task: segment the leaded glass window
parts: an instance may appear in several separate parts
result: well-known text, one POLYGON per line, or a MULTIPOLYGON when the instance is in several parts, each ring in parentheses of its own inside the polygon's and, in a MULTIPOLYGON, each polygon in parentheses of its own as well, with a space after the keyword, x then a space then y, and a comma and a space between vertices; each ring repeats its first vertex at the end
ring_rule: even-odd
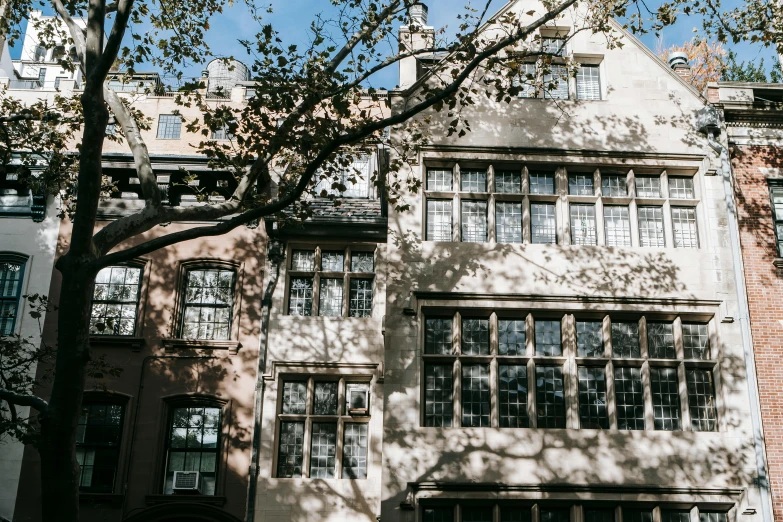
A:
POLYGON ((603 325, 602 321, 576 320, 576 327, 577 351, 577 356, 582 357, 603 357, 603 325))
POLYGON ((439 200, 427 199, 427 240, 434 241, 449 242, 453 240, 452 235, 452 200, 439 200))
POLYGON ((522 243, 523 237, 522 226, 522 204, 518 202, 505 202, 499 201, 495 203, 496 213, 496 241, 499 243, 522 243))
POLYGON ((626 206, 603 206, 604 216, 604 223, 606 242, 606 246, 631 246, 631 235, 629 215, 629 208, 626 206))
POLYGON ((565 403, 564 392, 563 369, 559 366, 536 366, 536 390, 537 428, 565 428, 565 403))
POLYGON ((373 291, 373 279, 350 279, 350 292, 349 317, 371 317, 372 313, 373 291))
POLYGON ((571 240, 573 245, 595 245, 597 241, 596 236, 596 226, 595 205, 589 204, 570 204, 571 235, 571 240))
POLYGON ((661 430, 676 431, 681 429, 680 412, 679 381, 677 375, 677 369, 673 368, 662 368, 654 367, 650 369, 655 430, 661 430))
POLYGON ((337 317, 342 316, 343 292, 343 278, 321 278, 320 283, 319 308, 319 315, 324 316, 337 317))
POLYGON ((694 199, 695 195, 693 177, 669 177, 669 197, 672 199, 694 199))
POLYGON ((487 242, 487 201, 481 200, 463 200, 461 203, 461 238, 463 242, 487 242))
POLYGON ((444 355, 451 354, 453 350, 452 339, 452 318, 429 318, 425 320, 425 353, 432 354, 440 354, 444 355))
POLYGON ((341 251, 324 251, 321 255, 321 271, 328 272, 344 272, 344 253, 341 251))
POLYGON ((487 192, 487 174, 486 170, 465 169, 460 172, 460 179, 461 191, 468 192, 487 192))
POLYGON ((527 428, 530 424, 527 410, 528 396, 527 367, 523 365, 500 365, 498 369, 498 375, 500 427, 527 428))
POLYGON ((496 170, 494 175, 495 183, 495 193, 508 193, 519 194, 522 190, 522 184, 521 173, 518 171, 496 170))
POLYGON ((525 320, 519 319, 498 319, 499 340, 498 351, 499 355, 525 355, 526 351, 526 327, 525 320))
POLYGON ((671 207, 674 244, 675 248, 699 248, 699 243, 695 209, 690 207, 671 207))
POLYGON ((181 116, 175 115, 160 115, 159 118, 157 133, 157 139, 179 139, 181 134, 182 120, 181 116))
POLYGON ((660 176, 635 176, 636 192, 637 197, 644 198, 661 198, 661 180, 660 176))
POLYGON ((462 355, 488 355, 490 351, 489 344, 489 319, 484 319, 463 318, 462 321, 462 355))
POLYGON ((614 382, 618 429, 623 430, 645 430, 645 419, 643 389, 641 377, 641 369, 636 367, 615 367, 614 372, 614 382))
POLYGON ((439 168, 431 168, 427 170, 427 190, 434 191, 449 191, 453 190, 453 173, 451 169, 439 168))
POLYGON ((637 358, 641 357, 638 322, 613 322, 611 326, 612 347, 614 357, 637 358))
POLYGON ((537 244, 554 244, 557 242, 556 233, 556 228, 555 205, 548 203, 531 203, 531 233, 532 243, 537 244))
POLYGON ((580 428, 599 429, 608 429, 609 425, 607 410, 606 383, 605 369, 602 367, 589 367, 579 366, 578 371, 580 428))
POLYGON ((649 358, 672 359, 676 358, 676 351, 674 341, 673 324, 661 322, 647 322, 648 349, 649 358))
POLYGON ((535 320, 535 351, 536 355, 547 356, 558 356, 562 355, 561 329, 561 320, 535 320))
POLYGON ((463 365, 462 370, 462 393, 461 397, 462 411, 462 427, 488 427, 490 424, 490 401, 489 378, 489 366, 484 364, 474 364, 470 365, 463 365))
POLYGON ((334 478, 335 474, 336 454, 336 441, 337 427, 336 423, 330 422, 313 422, 311 440, 310 467, 309 478, 334 478))
POLYGON ((289 315, 304 316, 312 316, 313 286, 313 278, 291 278, 290 282, 289 297, 289 315))
POLYGON ((529 188, 530 194, 541 195, 554 195, 554 174, 543 172, 529 172, 529 188))
POLYGON ((367 479, 367 473, 368 433, 368 423, 346 423, 344 427, 343 458, 342 464, 343 468, 342 474, 343 478, 356 479, 367 479))
POLYGON ((715 404, 715 397, 712 373, 708 370, 694 369, 690 369, 686 371, 687 382, 688 398, 692 429, 695 431, 716 431, 717 418, 715 404))
POLYGON ((586 173, 584 174, 572 174, 568 176, 569 195, 581 195, 594 196, 594 182, 592 173, 586 173))
POLYGON ((641 247, 665 247, 665 240, 663 216, 663 212, 661 207, 638 207, 639 242, 641 247))
POLYGON ((304 449, 304 422, 281 422, 278 449, 277 476, 280 478, 295 478, 302 477, 302 472, 304 449))
POLYGON ((432 427, 450 427, 452 424, 453 410, 453 388, 452 365, 427 365, 425 368, 425 426, 432 427))
POLYGON ((688 323, 682 323, 684 354, 686 359, 710 359, 710 347, 708 329, 708 324, 688 323))
POLYGON ((614 175, 602 174, 601 178, 602 184, 602 195, 605 197, 627 197, 627 177, 624 175, 614 175))

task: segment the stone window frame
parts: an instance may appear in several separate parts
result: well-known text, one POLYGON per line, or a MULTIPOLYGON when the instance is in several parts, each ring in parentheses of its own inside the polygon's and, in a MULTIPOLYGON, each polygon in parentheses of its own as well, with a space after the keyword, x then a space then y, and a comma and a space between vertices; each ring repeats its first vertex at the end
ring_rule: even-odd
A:
POLYGON ((697 249, 708 248, 703 209, 701 178, 697 168, 680 168, 624 167, 608 165, 575 165, 547 164, 518 161, 507 162, 503 161, 441 160, 433 158, 425 161, 422 170, 423 189, 422 222, 422 237, 427 241, 428 209, 427 200, 452 201, 451 242, 462 242, 462 201, 487 201, 486 243, 497 243, 496 212, 496 201, 520 203, 522 208, 522 244, 532 244, 531 203, 555 204, 556 230, 556 245, 572 245, 570 205, 595 205, 596 246, 607 246, 603 206, 627 207, 630 232, 630 245, 616 248, 641 248, 640 238, 639 207, 655 207, 661 209, 664 245, 644 248, 684 248, 675 246, 672 209, 693 208, 696 222, 697 249), (486 192, 470 192, 461 190, 460 175, 461 170, 478 170, 486 170, 487 175, 486 192), (692 178, 695 199, 673 199, 668 196, 669 176, 677 178, 692 178), (495 171, 520 173, 521 189, 518 193, 496 192, 495 171), (530 190, 530 173, 553 173, 555 186, 553 194, 533 194, 530 190), (602 191, 602 175, 622 176, 626 178, 627 195, 623 196, 603 196, 602 191), (576 174, 593 175, 593 195, 569 195, 569 177, 576 174), (660 181, 660 197, 640 197, 636 195, 636 175, 646 178, 658 177, 660 181), (427 186, 428 171, 444 171, 452 171, 452 190, 429 190, 427 186))
POLYGON ((717 336, 717 320, 714 314, 662 312, 587 311, 528 308, 479 309, 475 308, 426 308, 420 314, 419 356, 421 360, 420 383, 420 427, 426 427, 426 367, 452 364, 452 413, 451 428, 462 428, 462 368, 464 364, 489 364, 490 412, 490 428, 500 428, 499 365, 504 364, 527 365, 527 408, 528 426, 535 429, 538 425, 536 387, 536 367, 560 366, 563 370, 566 429, 591 429, 580 427, 578 375, 579 367, 584 366, 604 368, 606 391, 606 407, 610 430, 619 430, 614 383, 614 368, 619 367, 640 368, 644 405, 644 431, 699 431, 693 428, 700 420, 691 418, 691 408, 688 387, 688 372, 692 370, 708 370, 712 376, 713 419, 714 431, 722 431, 723 407, 720 370, 718 365, 720 346, 717 336), (651 368, 676 368, 679 402, 679 429, 673 430, 656 429, 651 376, 651 368), (462 321, 463 317, 468 318, 487 318, 489 322, 489 355, 462 355, 462 321), (498 319, 524 319, 526 328, 526 346, 525 355, 499 355, 498 319), (648 357, 647 321, 672 323, 676 359, 659 359, 648 357), (452 317, 452 354, 425 353, 425 327, 427 318, 445 318, 452 317), (601 356, 577 356, 576 321, 581 319, 602 321, 603 351, 601 356), (561 354, 550 356, 536 355, 535 338, 535 320, 540 319, 558 319, 561 323, 561 354), (640 357, 627 357, 615 356, 612 349, 612 322, 638 322, 638 336, 640 357), (682 329, 682 322, 706 324, 709 338, 710 356, 706 359, 685 359, 682 329))
POLYGON ((372 465, 372 435, 371 423, 374 412, 372 385, 373 374, 350 374, 327 371, 315 373, 280 373, 276 375, 277 391, 274 432, 272 468, 272 477, 282 480, 294 480, 309 479, 312 443, 312 422, 333 422, 337 424, 335 458, 335 476, 327 479, 320 478, 312 480, 367 480, 370 476, 370 469, 372 465), (365 478, 357 479, 343 476, 343 456, 345 424, 366 423, 368 428, 367 455, 367 474, 365 478), (304 422, 302 466, 302 473, 300 477, 279 477, 278 466, 281 426, 283 422, 304 422), (338 386, 337 415, 314 415, 313 408, 316 382, 337 382, 338 386), (306 382, 306 401, 304 414, 282 412, 284 388, 286 382, 306 382), (350 415, 346 410, 347 399, 346 394, 347 386, 351 384, 362 384, 367 386, 368 410, 367 415, 350 415))
POLYGON ((378 309, 375 302, 378 294, 376 272, 377 274, 379 260, 377 244, 331 244, 327 243, 307 244, 294 243, 288 245, 286 259, 286 279, 283 314, 295 317, 327 317, 344 319, 350 317, 350 292, 352 279, 372 279, 373 299, 372 311, 369 317, 373 317, 378 309), (340 316, 319 316, 320 296, 320 279, 322 278, 339 278, 343 279, 342 311, 340 316), (295 315, 290 313, 291 287, 291 280, 297 278, 312 278, 312 299, 310 315, 295 315), (322 252, 343 251, 343 270, 338 272, 322 271, 321 266, 322 252), (292 270, 292 252, 301 250, 314 252, 313 270, 305 271, 292 270), (373 254, 373 272, 352 272, 351 265, 352 254, 357 252, 373 254))

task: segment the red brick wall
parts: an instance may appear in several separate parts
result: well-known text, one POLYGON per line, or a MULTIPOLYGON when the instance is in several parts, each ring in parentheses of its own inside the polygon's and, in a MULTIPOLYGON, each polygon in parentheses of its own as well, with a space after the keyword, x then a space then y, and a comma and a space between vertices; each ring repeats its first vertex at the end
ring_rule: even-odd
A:
POLYGON ((762 168, 783 168, 783 148, 739 146, 734 148, 732 160, 735 177, 735 191, 737 198, 741 241, 749 304, 751 329, 753 338, 758 379, 762 419, 766 443, 775 521, 783 521, 783 366, 780 362, 783 351, 783 271, 772 264, 777 255, 767 176, 762 168))

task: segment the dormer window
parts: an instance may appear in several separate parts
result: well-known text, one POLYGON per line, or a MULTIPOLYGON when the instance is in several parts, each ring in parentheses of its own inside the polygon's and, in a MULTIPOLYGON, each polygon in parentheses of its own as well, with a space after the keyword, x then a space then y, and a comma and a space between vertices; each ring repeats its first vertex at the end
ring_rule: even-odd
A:
POLYGON ((373 170, 373 165, 372 156, 365 154, 359 154, 353 156, 351 163, 341 167, 340 172, 336 174, 324 174, 325 178, 320 180, 316 186, 315 191, 317 195, 324 193, 328 195, 347 198, 367 198, 370 194, 370 180, 373 170))

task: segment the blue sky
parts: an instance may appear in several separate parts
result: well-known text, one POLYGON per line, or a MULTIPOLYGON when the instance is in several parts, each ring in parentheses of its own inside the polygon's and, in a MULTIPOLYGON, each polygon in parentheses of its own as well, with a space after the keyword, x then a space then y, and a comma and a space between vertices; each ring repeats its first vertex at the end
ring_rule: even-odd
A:
MULTIPOLYGON (((319 13, 329 14, 335 9, 328 0, 268 0, 273 8, 273 13, 265 16, 265 21, 272 23, 286 43, 306 44, 308 40, 308 30, 310 21, 319 13)), ((247 13, 241 0, 213 20, 207 39, 213 51, 221 55, 231 55, 245 62, 251 62, 238 42, 240 38, 253 39, 253 35, 258 31, 258 25, 247 13)), ((429 23, 437 28, 446 27, 448 32, 455 32, 458 22, 456 15, 464 10, 454 7, 464 5, 469 0, 425 0, 429 7, 429 23)), ((694 36, 693 27, 700 27, 700 20, 694 17, 679 17, 677 24, 667 28, 662 35, 664 47, 683 43, 694 36)), ((773 53, 770 48, 744 43, 731 47, 742 61, 758 62, 762 57, 767 68, 771 66, 773 53)), ((376 78, 375 87, 395 87, 397 73, 396 68, 392 67, 383 76, 376 78)), ((196 64, 186 68, 184 72, 187 77, 198 77, 204 66, 196 64)), ((656 35, 648 34, 641 37, 642 42, 654 50, 657 44, 656 35)), ((18 58, 21 48, 18 42, 11 49, 12 58, 18 58)), ((505 4, 506 0, 494 0, 492 10, 496 11, 505 4)), ((725 3, 727 8, 738 4, 741 0, 731 0, 725 3)), ((473 0, 473 6, 484 5, 482 0, 473 0)), ((647 1, 652 8, 657 4, 656 0, 647 1)))

